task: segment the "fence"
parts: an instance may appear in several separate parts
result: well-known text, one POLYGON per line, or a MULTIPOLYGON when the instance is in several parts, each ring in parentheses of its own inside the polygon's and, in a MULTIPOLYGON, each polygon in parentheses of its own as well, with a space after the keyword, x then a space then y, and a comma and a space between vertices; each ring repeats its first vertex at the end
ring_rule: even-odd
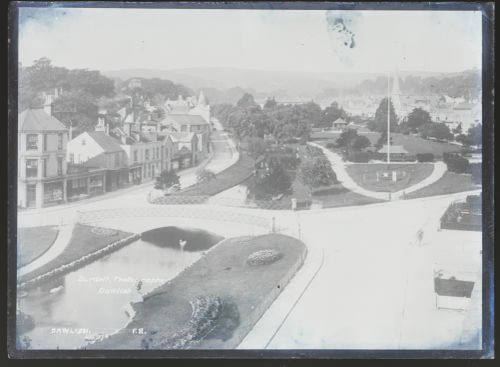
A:
POLYGON ((452 202, 443 215, 440 220, 442 229, 460 230, 471 231, 482 231, 482 213, 477 213, 472 210, 467 203, 459 202, 452 202))
POLYGON ((208 220, 214 220, 226 222, 240 223, 267 229, 273 232, 273 222, 271 218, 264 217, 229 211, 208 209, 196 207, 190 207, 168 206, 129 208, 106 209, 81 212, 77 212, 77 222, 83 224, 91 224, 110 219, 146 217, 161 217, 182 218, 208 220))

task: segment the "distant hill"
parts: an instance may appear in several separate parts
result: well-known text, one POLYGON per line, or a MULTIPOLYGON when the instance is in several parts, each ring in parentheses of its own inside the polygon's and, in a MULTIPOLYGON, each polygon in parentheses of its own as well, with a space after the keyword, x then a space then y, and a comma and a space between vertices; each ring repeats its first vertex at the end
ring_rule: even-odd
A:
MULTIPOLYGON (((342 90, 359 88, 364 81, 375 80, 380 77, 385 77, 385 73, 355 73, 333 72, 326 73, 314 72, 272 71, 216 67, 211 68, 193 68, 166 70, 146 69, 129 69, 104 71, 103 74, 111 78, 117 78, 125 80, 134 77, 169 79, 174 82, 183 84, 195 90, 204 89, 212 89, 212 94, 215 99, 225 100, 224 91, 236 87, 246 91, 254 91, 256 95, 280 95, 286 98, 293 98, 311 99, 324 94, 324 90, 342 90), (215 91, 219 90, 222 94, 215 91)), ((436 72, 404 71, 399 72, 400 79, 409 76, 423 78, 443 78, 448 74, 436 72)), ((452 73, 456 75, 461 73, 452 73)))

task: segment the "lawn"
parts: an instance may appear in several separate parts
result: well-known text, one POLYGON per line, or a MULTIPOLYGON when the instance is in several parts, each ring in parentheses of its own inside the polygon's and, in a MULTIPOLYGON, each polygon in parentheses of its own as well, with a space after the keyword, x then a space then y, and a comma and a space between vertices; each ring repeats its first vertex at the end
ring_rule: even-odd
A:
POLYGON ((39 257, 49 249, 56 239, 58 234, 58 230, 57 226, 39 226, 41 227, 18 228, 17 235, 17 269, 31 262, 39 257))
POLYGON ((353 192, 344 187, 342 184, 337 184, 327 189, 315 191, 313 194, 313 200, 321 202, 322 208, 329 208, 346 206, 363 205, 376 203, 383 202, 383 200, 376 199, 364 196, 353 192))
POLYGON ((346 171, 358 185, 368 190, 384 192, 395 192, 404 189, 421 181, 430 175, 433 170, 433 164, 429 163, 418 163, 416 164, 391 164, 389 170, 387 164, 354 164, 346 166, 346 171), (392 181, 392 171, 396 171, 397 181, 392 181), (390 172, 386 178, 383 173, 388 171, 390 172))
POLYGON ((473 185, 470 174, 458 174, 452 173, 447 171, 440 179, 432 184, 412 193, 408 194, 406 198, 410 199, 431 196, 455 193, 479 189, 482 187, 479 185, 473 185))
POLYGON ((216 178, 207 182, 198 183, 173 195, 190 196, 211 196, 219 193, 244 181, 253 174, 255 165, 255 160, 242 152, 238 161, 234 164, 216 175, 216 178))
MULTIPOLYGON (((442 158, 443 153, 452 152, 461 152, 461 146, 444 142, 440 142, 424 139, 418 136, 399 134, 401 133, 391 133, 392 141, 394 145, 401 145, 408 151, 410 155, 415 155, 418 153, 433 153, 436 158, 442 158)), ((377 132, 360 132, 358 135, 365 136, 369 139, 372 146, 376 144, 381 134, 377 132)), ((340 136, 340 133, 331 134, 316 143, 326 146, 329 143, 336 143, 336 139, 340 136)))
POLYGON ((177 348, 216 349, 233 349, 239 345, 243 339, 283 289, 293 275, 301 266, 306 255, 306 246, 297 239, 278 234, 269 234, 260 236, 231 238, 220 243, 199 260, 172 280, 156 289, 145 297, 144 301, 133 305, 136 313, 132 321, 120 332, 87 347, 87 349, 168 349, 171 344, 179 342, 188 335, 178 336, 187 326, 196 334, 201 329, 207 332, 195 336, 194 342, 177 348), (275 262, 251 265, 252 256, 256 251, 273 249, 278 256, 273 258, 275 262), (198 304, 199 297, 203 297, 207 312, 201 312, 202 317, 193 322, 201 313, 192 310, 191 302, 198 304), (141 336, 133 331, 138 328, 143 328, 146 334, 141 336))
POLYGON ((69 244, 59 256, 41 267, 31 272, 20 277, 18 280, 19 284, 46 273, 59 267, 70 263, 82 257, 100 249, 114 242, 131 235, 132 233, 117 231, 112 235, 108 236, 103 236, 95 234, 91 231, 92 226, 77 224, 73 231, 72 237, 69 244))

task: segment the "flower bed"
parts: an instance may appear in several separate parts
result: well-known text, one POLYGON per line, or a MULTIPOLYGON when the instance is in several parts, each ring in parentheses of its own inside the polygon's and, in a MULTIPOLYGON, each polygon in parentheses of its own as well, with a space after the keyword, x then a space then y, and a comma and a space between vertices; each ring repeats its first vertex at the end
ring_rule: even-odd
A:
POLYGON ((207 296, 199 296, 190 301, 192 309, 192 315, 187 324, 176 333, 164 341, 154 342, 154 340, 143 339, 143 345, 144 349, 149 349, 150 345, 154 349, 186 349, 194 346, 215 328, 219 314, 220 314, 223 302, 219 297, 212 295, 207 296))
POLYGON ((99 236, 109 237, 112 236, 116 236, 118 233, 118 231, 114 229, 109 228, 97 227, 93 227, 91 230, 91 232, 99 236))
POLYGON ((247 264, 251 266, 267 265, 272 263, 280 259, 283 255, 279 252, 273 249, 267 249, 263 250, 257 251, 248 256, 247 260, 247 264))

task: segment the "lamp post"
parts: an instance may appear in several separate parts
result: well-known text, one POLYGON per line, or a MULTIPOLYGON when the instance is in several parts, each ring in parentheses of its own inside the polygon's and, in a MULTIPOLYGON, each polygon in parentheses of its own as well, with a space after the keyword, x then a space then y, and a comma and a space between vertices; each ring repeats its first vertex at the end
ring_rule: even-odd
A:
POLYGON ((388 84, 387 82, 388 87, 387 92, 387 163, 390 164, 390 75, 388 72, 387 77, 388 84))

